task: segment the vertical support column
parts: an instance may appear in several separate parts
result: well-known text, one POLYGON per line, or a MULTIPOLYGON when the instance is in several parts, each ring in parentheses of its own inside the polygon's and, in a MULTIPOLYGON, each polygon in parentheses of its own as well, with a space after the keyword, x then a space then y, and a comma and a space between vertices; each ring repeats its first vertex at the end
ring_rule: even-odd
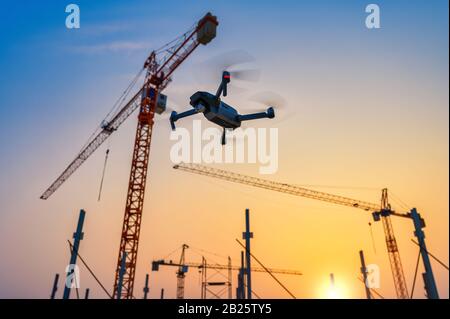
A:
POLYGON ((241 278, 242 262, 242 251, 241 254, 241 266, 238 271, 237 277, 236 294, 236 299, 241 299, 241 294, 240 290, 241 282, 241 278))
POLYGON ((82 231, 85 217, 85 211, 81 208, 76 231, 73 235, 74 241, 72 250, 71 255, 69 266, 66 279, 64 291, 63 295, 63 299, 69 299, 72 283, 73 277, 76 276, 75 269, 78 253, 80 242, 83 238, 84 235, 82 231))
POLYGON ((89 294, 90 290, 88 287, 85 291, 85 295, 84 299, 89 299, 89 294))
POLYGON ((206 260, 203 255, 202 257, 202 261, 201 276, 202 283, 201 284, 201 299, 206 299, 206 293, 207 269, 207 265, 206 260))
POLYGON ((425 235, 422 229, 425 227, 425 224, 419 213, 417 212, 416 208, 413 208, 410 213, 412 219, 414 224, 415 229, 414 234, 418 240, 419 245, 423 263, 425 270, 423 276, 425 287, 426 292, 429 299, 439 299, 439 296, 433 273, 428 253, 425 242, 425 235))
POLYGON ((243 239, 245 239, 246 253, 246 268, 247 292, 247 299, 252 299, 251 278, 251 264, 250 243, 250 239, 253 238, 253 234, 250 230, 250 222, 249 209, 246 209, 245 213, 246 229, 246 230, 243 234, 243 239))
POLYGON ((126 263, 127 253, 125 250, 122 254, 121 265, 120 269, 119 274, 117 289, 117 299, 121 299, 123 283, 123 281, 126 269, 126 263))
POLYGON ((232 263, 231 258, 232 257, 228 256, 228 299, 232 299, 232 263))
POLYGON ((146 274, 145 281, 145 285, 143 289, 144 295, 143 299, 147 299, 148 298, 149 286, 148 288, 149 278, 149 274, 146 274))
POLYGON ((54 283, 53 281, 53 286, 51 294, 50 299, 55 299, 56 293, 58 289, 57 285, 58 285, 59 278, 59 274, 55 274, 54 283))
POLYGON ((372 299, 370 289, 367 284, 367 267, 366 269, 364 254, 362 250, 359 251, 359 252, 361 264, 361 271, 363 278, 364 285, 367 299, 372 299))
POLYGON ((245 299, 245 295, 244 282, 245 274, 244 257, 244 253, 245 252, 241 251, 241 266, 239 270, 238 277, 238 283, 236 295, 237 299, 245 299))

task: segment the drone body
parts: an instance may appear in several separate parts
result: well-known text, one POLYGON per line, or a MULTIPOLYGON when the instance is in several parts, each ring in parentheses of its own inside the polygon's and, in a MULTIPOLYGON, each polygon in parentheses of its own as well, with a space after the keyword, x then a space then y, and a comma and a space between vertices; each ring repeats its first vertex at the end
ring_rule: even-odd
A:
POLYGON ((170 118, 172 130, 175 130, 175 122, 179 119, 199 113, 203 113, 206 119, 222 127, 223 129, 222 140, 222 144, 226 144, 225 135, 226 129, 231 129, 233 130, 241 126, 242 121, 252 120, 264 118, 274 118, 275 115, 273 107, 269 107, 265 112, 254 113, 242 115, 238 113, 236 109, 220 100, 220 95, 227 96, 227 85, 230 81, 230 73, 224 70, 221 83, 215 95, 207 92, 199 91, 193 94, 190 98, 190 104, 194 109, 179 113, 173 111, 170 118))

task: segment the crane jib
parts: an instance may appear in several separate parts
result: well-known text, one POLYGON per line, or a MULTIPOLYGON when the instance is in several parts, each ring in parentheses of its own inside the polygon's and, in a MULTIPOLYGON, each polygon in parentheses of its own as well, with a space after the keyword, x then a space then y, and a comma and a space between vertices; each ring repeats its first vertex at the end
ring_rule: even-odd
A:
POLYGON ((114 131, 139 107, 142 89, 140 89, 121 110, 118 111, 107 124, 102 124, 102 130, 81 150, 75 158, 61 174, 40 197, 40 199, 46 200, 76 171, 114 131))

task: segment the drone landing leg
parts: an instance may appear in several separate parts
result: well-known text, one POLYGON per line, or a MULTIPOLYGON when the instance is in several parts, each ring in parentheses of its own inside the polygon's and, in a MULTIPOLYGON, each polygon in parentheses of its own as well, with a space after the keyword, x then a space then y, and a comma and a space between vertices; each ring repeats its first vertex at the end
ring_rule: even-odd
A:
POLYGON ((224 145, 226 144, 226 128, 223 128, 222 138, 221 140, 221 144, 224 145))

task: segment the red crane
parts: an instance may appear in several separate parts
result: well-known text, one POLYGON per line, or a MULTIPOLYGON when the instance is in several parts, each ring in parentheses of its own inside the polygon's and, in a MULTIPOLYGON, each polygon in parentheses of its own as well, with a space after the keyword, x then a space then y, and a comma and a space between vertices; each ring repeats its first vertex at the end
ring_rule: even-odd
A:
POLYGON ((199 20, 190 30, 161 48, 151 53, 145 62, 142 69, 146 74, 143 86, 122 108, 102 123, 99 133, 92 138, 63 172, 42 195, 40 199, 46 199, 53 194, 110 135, 139 107, 138 121, 132 160, 119 253, 113 293, 115 298, 132 298, 142 215, 152 133, 155 112, 160 114, 165 110, 166 96, 161 93, 171 80, 171 75, 182 62, 201 44, 206 45, 216 36, 217 18, 208 12, 204 17, 199 20), (118 282, 122 256, 126 252, 125 271, 122 280, 122 290, 118 292, 118 282))

